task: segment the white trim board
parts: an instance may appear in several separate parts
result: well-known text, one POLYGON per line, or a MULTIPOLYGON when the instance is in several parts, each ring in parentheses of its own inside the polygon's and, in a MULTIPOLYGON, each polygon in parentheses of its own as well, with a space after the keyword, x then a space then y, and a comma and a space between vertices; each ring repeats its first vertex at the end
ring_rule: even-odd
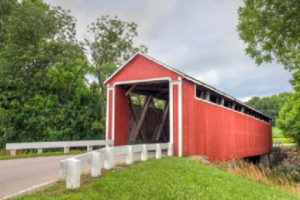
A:
POLYGON ((112 91, 113 89, 113 93, 112 97, 113 95, 113 99, 112 103, 113 101, 112 110, 113 108, 112 113, 112 139, 114 142, 115 136, 115 86, 113 86, 113 87, 112 91))
POLYGON ((198 98, 196 95, 196 84, 194 84, 194 97, 195 99, 209 104, 225 109, 239 114, 252 118, 261 122, 263 122, 269 125, 269 124, 273 123, 270 121, 269 123, 262 120, 254 117, 250 115, 244 114, 246 113, 239 112, 233 109, 217 104, 214 103, 204 99, 198 98))
POLYGON ((169 123, 170 139, 170 143, 174 144, 173 128, 173 87, 174 83, 171 81, 169 84, 169 123))
POLYGON ((141 79, 126 81, 122 81, 116 82, 115 81, 114 86, 119 85, 129 84, 140 83, 149 82, 164 81, 169 81, 170 83, 171 79, 170 77, 160 77, 162 78, 157 78, 141 79))
POLYGON ((179 80, 180 81, 178 85, 178 136, 179 134, 178 139, 179 144, 178 149, 178 156, 181 157, 182 155, 182 142, 183 144, 182 137, 182 81, 180 77, 179 80))
MULTIPOLYGON (((170 113, 169 117, 170 131, 170 143, 174 143, 173 122, 173 86, 176 85, 178 86, 178 155, 182 157, 182 80, 179 76, 178 80, 173 80, 169 77, 162 77, 160 78, 155 78, 136 80, 135 80, 115 82, 113 86, 113 103, 115 106, 115 86, 127 84, 140 83, 149 82, 164 81, 168 81, 169 83, 169 108, 170 113)), ((115 112, 115 107, 113 105, 113 116, 115 112)), ((116 119, 113 119, 113 128, 115 124, 114 121, 116 119)), ((114 127, 113 129, 113 136, 114 134, 114 127)), ((114 140, 114 136, 112 139, 114 140)))
POLYGON ((108 86, 107 90, 106 103, 106 137, 105 135, 107 141, 109 138, 108 139, 109 125, 109 100, 110 102, 109 95, 109 91, 114 89, 108 86))
POLYGON ((138 83, 153 82, 162 81, 166 81, 170 83, 172 79, 169 77, 160 77, 162 78, 157 78, 143 79, 135 80, 125 81, 115 82, 112 87, 108 87, 113 90, 113 109, 112 113, 113 117, 112 124, 112 140, 116 139, 115 138, 115 87, 119 85, 129 84, 138 83))
MULTIPOLYGON (((182 155, 182 80, 179 76, 178 80, 172 81, 170 83, 170 91, 172 91, 172 109, 172 113, 170 113, 170 117, 172 117, 172 126, 170 130, 172 133, 172 143, 173 141, 173 121, 173 116, 174 118, 173 111, 173 97, 174 99, 173 92, 173 86, 177 85, 178 91, 178 156, 181 157, 182 155)), ((171 100, 171 97, 169 97, 170 98, 171 100)), ((171 120, 170 123, 171 125, 171 120)))

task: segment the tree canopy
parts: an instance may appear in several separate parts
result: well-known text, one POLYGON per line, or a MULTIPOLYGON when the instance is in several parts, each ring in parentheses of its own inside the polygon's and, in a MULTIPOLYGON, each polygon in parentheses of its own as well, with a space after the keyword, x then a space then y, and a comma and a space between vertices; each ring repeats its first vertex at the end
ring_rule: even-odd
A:
POLYGON ((111 75, 122 62, 138 51, 147 52, 147 47, 136 45, 137 25, 132 22, 125 22, 115 17, 103 16, 87 27, 91 37, 83 41, 77 41, 76 36, 76 20, 70 15, 70 11, 64 10, 60 7, 52 7, 40 0, 1 0, 0 5, 0 149, 7 142, 43 141, 56 140, 66 140, 99 139, 104 138, 106 91, 103 83, 106 78, 111 75), (90 61, 87 57, 91 57, 90 61))
POLYGON ((59 140, 85 139, 99 137, 103 137, 103 128, 99 122, 101 118, 99 111, 100 104, 97 92, 87 87, 83 78, 88 71, 88 64, 83 49, 75 39, 76 34, 75 29, 76 20, 60 7, 51 8, 40 0, 24 0, 20 2, 5 0, 0 3, 6 7, 0 7, 7 10, 1 13, 1 25, 0 36, 1 40, 0 61, 0 146, 7 142, 12 142, 59 140))
POLYGON ((291 70, 299 69, 300 65, 300 47, 299 43, 300 39, 300 0, 270 0, 266 1, 254 0, 244 0, 244 5, 238 9, 239 19, 238 29, 240 37, 247 45, 246 52, 251 58, 255 59, 256 63, 259 65, 263 62, 270 62, 274 60, 284 65, 286 69, 291 70))
POLYGON ((296 92, 290 97, 289 97, 287 102, 285 102, 282 108, 279 113, 279 115, 277 119, 277 123, 278 127, 282 130, 284 135, 288 137, 293 137, 298 144, 300 144, 300 71, 299 71, 293 75, 293 81, 294 89, 296 92))
MULTIPOLYGON (((85 44, 90 53, 92 58, 92 62, 90 70, 90 74, 96 77, 100 99, 102 103, 101 110, 102 116, 105 116, 106 93, 106 89, 104 85, 104 81, 123 63, 131 57, 134 53, 139 52, 147 53, 147 47, 144 45, 137 46, 135 40, 138 35, 137 28, 137 24, 133 22, 126 22, 121 20, 116 17, 112 17, 105 15, 100 18, 96 18, 96 22, 91 23, 88 27, 88 31, 90 34, 90 38, 85 38, 85 44)), ((104 117, 102 121, 104 127, 104 117)))

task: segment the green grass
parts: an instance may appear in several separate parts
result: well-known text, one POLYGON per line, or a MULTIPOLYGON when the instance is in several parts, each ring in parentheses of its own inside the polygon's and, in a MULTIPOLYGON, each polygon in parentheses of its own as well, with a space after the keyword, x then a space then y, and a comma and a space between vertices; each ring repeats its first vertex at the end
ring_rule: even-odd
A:
POLYGON ((284 137, 280 129, 276 127, 272 127, 272 137, 275 138, 284 138, 284 137))
POLYGON ((42 154, 38 154, 35 152, 24 153, 20 153, 15 156, 8 155, 4 154, 5 153, 0 154, 0 160, 16 159, 23 158, 37 157, 48 156, 68 155, 82 154, 86 151, 80 150, 71 150, 68 154, 64 154, 64 152, 62 151, 55 151, 43 152, 42 154))
POLYGON ((276 141, 278 142, 282 142, 284 144, 288 144, 295 143, 295 140, 292 138, 275 138, 271 139, 275 142, 276 141))
POLYGON ((296 143, 287 143, 282 145, 284 146, 282 147, 291 148, 299 148, 298 144, 296 143))
POLYGON ((140 162, 130 166, 126 169, 116 170, 106 173, 100 178, 94 179, 88 184, 76 190, 68 190, 64 189, 65 183, 61 181, 52 186, 34 194, 22 196, 15 198, 21 200, 38 200, 42 199, 57 200, 82 199, 87 200, 118 199, 127 200, 131 199, 135 200, 140 199, 167 200, 171 199, 186 200, 200 199, 205 200, 241 199, 245 200, 249 199, 253 200, 300 199, 300 197, 280 191, 268 186, 260 184, 244 178, 239 177, 216 168, 203 165, 196 161, 185 158, 174 158, 166 158, 159 160, 152 159, 146 162, 140 162))

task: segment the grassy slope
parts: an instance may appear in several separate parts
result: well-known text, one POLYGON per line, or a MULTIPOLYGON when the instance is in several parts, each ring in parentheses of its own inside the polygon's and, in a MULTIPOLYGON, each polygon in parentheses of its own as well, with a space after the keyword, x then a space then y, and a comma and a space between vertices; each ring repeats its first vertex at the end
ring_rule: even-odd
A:
POLYGON ((188 200, 197 199, 207 199, 211 200, 230 199, 250 199, 261 200, 288 199, 300 199, 300 198, 254 182, 243 178, 241 178, 215 168, 205 166, 196 161, 190 160, 186 158, 166 158, 159 160, 152 160, 142 163, 135 164, 126 169, 108 173, 102 177, 94 180, 92 183, 77 190, 65 190, 62 181, 56 185, 38 193, 17 198, 18 199, 26 199, 30 200, 47 199, 100 199, 159 199, 163 200, 172 199, 188 200))
POLYGON ((72 155, 81 154, 85 152, 86 151, 78 150, 72 150, 67 154, 63 154, 65 153, 61 151, 53 152, 43 152, 42 154, 32 153, 22 153, 18 154, 15 156, 5 155, 1 155, 0 153, 0 160, 16 159, 21 158, 39 157, 46 156, 50 156, 67 155, 72 155))

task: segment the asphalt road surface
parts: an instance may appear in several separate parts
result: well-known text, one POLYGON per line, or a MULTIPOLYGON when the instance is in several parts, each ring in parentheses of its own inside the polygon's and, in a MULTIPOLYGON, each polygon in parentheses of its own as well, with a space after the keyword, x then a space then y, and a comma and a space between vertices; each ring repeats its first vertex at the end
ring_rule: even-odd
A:
MULTIPOLYGON (((63 177, 64 176, 59 175, 59 166, 61 160, 75 156, 73 155, 69 155, 67 156, 58 156, 40 157, 20 159, 4 160, 0 160, 0 199, 7 198, 25 193, 28 193, 38 189, 39 188, 49 185, 54 182, 63 177)), ((120 156, 115 156, 115 163, 125 162, 126 157, 124 155, 120 156)), ((152 158, 156 156, 154 152, 148 152, 148 158, 152 158)), ((135 153, 134 160, 140 160, 140 153, 135 153)), ((82 171, 86 171, 90 168, 88 167, 82 171)), ((163 156, 166 156, 166 152, 163 152, 163 156)))
POLYGON ((4 160, 0 160, 0 199, 12 195, 19 193, 25 192, 32 189, 53 183, 61 177, 59 174, 59 161, 73 156, 67 155, 69 156, 58 156, 40 157, 20 159, 4 160))

